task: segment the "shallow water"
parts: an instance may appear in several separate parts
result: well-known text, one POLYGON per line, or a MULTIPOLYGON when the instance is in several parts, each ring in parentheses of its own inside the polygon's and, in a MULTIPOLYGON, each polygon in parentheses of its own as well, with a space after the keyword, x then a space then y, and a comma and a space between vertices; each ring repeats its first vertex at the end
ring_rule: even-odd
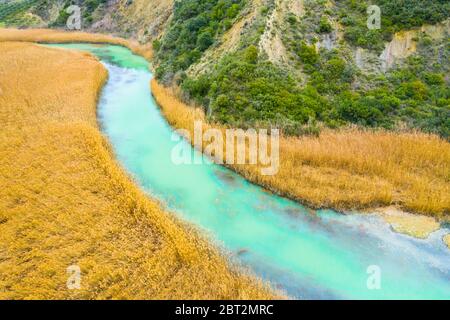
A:
MULTIPOLYGON (((126 48, 104 45, 67 44, 56 46, 90 51, 101 59, 109 72, 109 80, 103 90, 98 109, 98 117, 103 131, 109 139, 118 159, 130 174, 134 176, 143 189, 163 202, 181 217, 204 229, 212 239, 232 253, 234 257, 264 279, 271 281, 275 287, 285 290, 291 297, 299 299, 383 299, 450 298, 450 252, 440 239, 447 230, 441 230, 433 234, 426 240, 420 240, 392 232, 388 225, 374 215, 344 215, 328 210, 318 211, 316 215, 311 215, 306 208, 292 201, 273 195, 250 183, 230 170, 214 164, 190 165, 174 165, 171 160, 172 148, 180 142, 172 140, 173 131, 163 118, 149 90, 149 82, 152 77, 143 58, 134 55, 126 48), (367 282, 370 275, 367 271, 370 266, 377 266, 381 272, 381 288, 369 289, 367 282)), ((202 156, 184 142, 186 147, 198 157, 202 156)))

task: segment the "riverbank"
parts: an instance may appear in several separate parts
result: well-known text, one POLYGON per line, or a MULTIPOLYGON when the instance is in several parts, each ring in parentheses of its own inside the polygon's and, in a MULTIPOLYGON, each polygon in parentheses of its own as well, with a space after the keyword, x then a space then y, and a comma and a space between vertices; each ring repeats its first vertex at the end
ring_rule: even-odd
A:
POLYGON ((88 43, 101 43, 119 45, 129 48, 134 53, 142 56, 148 60, 152 58, 153 53, 151 44, 145 45, 140 45, 137 41, 124 39, 123 38, 102 34, 95 34, 75 31, 73 32, 64 31, 49 29, 26 29, 0 28, 0 42, 5 41, 35 42, 42 43, 79 43, 83 42, 88 43))
POLYGON ((241 273, 227 262, 225 258, 194 230, 163 210, 159 204, 144 194, 116 163, 106 140, 98 129, 96 111, 98 94, 107 77, 107 72, 97 59, 86 53, 48 48, 29 43, 0 42, 0 97, 2 130, 0 136, 0 282, 0 299, 268 299, 274 297, 262 283, 241 273), (81 273, 79 289, 70 290, 66 284, 78 266, 81 273))
MULTIPOLYGON (((283 137, 280 142, 280 152, 281 156, 280 171, 276 176, 261 176, 260 166, 238 165, 231 167, 250 181, 263 186, 273 192, 292 199, 314 208, 333 208, 339 211, 347 211, 356 210, 379 214, 380 208, 393 207, 402 214, 394 217, 384 214, 380 214, 396 231, 414 236, 424 237, 434 231, 437 224, 450 221, 450 187, 447 181, 450 164, 450 144, 436 136, 419 133, 398 133, 382 131, 367 131, 355 129, 347 129, 342 131, 326 130, 318 137, 283 137), (422 218, 418 219, 417 214, 421 214, 422 218)), ((204 121, 204 129, 214 127, 226 129, 218 124, 208 124, 202 111, 183 104, 172 89, 164 88, 154 80, 152 84, 153 93, 169 123, 176 128, 188 129, 192 133, 195 119, 204 121)), ((85 41, 90 42, 108 42, 108 36, 73 32, 65 32, 50 30, 26 30, 0 29, 0 40, 13 39, 22 41, 63 42, 85 41)), ((132 51, 138 53, 143 50, 139 46, 132 51)), ((130 47, 126 40, 122 39, 124 46, 130 47)), ((147 50, 147 59, 151 56, 147 50)), ((121 38, 113 38, 114 42, 121 38)))
MULTIPOLYGON (((342 211, 371 209, 370 212, 375 212, 377 208, 395 205, 400 209, 424 215, 420 219, 417 215, 407 214, 402 215, 402 219, 383 214, 387 222, 391 223, 396 231, 415 236, 429 235, 441 221, 448 221, 450 208, 450 190, 446 179, 447 171, 450 166, 450 144, 435 136, 418 133, 397 133, 382 131, 367 131, 355 129, 349 129, 340 131, 325 130, 319 137, 282 137, 280 141, 280 168, 278 174, 273 176, 262 176, 258 165, 232 165, 231 167, 247 179, 276 193, 303 203, 314 208, 332 208, 342 211), (423 225, 425 219, 429 224, 423 225)), ((185 129, 192 133, 195 120, 203 121, 205 130, 212 127, 224 130, 224 126, 208 123, 202 111, 182 103, 174 89, 163 87, 154 79, 151 84, 152 92, 169 123, 176 128, 185 129)))
POLYGON ((446 244, 449 249, 450 249, 450 234, 447 235, 443 237, 445 238, 443 239, 445 244, 446 244))

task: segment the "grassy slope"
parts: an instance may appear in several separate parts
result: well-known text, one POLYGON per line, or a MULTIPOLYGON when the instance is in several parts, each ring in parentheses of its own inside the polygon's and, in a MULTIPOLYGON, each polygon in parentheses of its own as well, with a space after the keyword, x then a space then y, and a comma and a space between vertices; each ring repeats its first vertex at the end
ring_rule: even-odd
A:
MULTIPOLYGON (((448 182, 450 162, 450 144, 435 136, 418 133, 401 134, 381 131, 365 131, 356 130, 330 131, 321 132, 320 137, 282 138, 280 142, 280 170, 276 176, 262 176, 258 167, 249 165, 233 167, 251 181, 258 183, 273 191, 316 207, 331 207, 343 210, 369 208, 395 204, 407 210, 434 216, 444 220, 449 220, 450 204, 450 186, 448 182)), ((170 123, 177 128, 184 128, 192 131, 195 118, 204 120, 204 114, 199 109, 195 110, 182 103, 171 90, 164 87, 153 80, 152 85, 152 92, 170 123)), ((207 127, 220 126, 208 123, 207 127)))
MULTIPOLYGON (((179 83, 184 92, 184 101, 191 100, 204 106, 213 120, 234 126, 269 126, 275 124, 289 134, 297 135, 310 131, 317 131, 323 126, 334 128, 354 124, 366 127, 377 127, 395 129, 407 127, 447 137, 449 133, 448 112, 449 97, 448 82, 444 75, 448 73, 448 47, 443 37, 432 38, 420 32, 411 42, 418 51, 409 59, 400 59, 406 51, 403 47, 408 45, 398 39, 388 46, 387 62, 379 57, 381 52, 358 49, 344 37, 345 31, 351 27, 339 23, 338 13, 358 16, 358 31, 363 39, 372 43, 366 24, 367 17, 366 8, 368 1, 340 1, 335 5, 330 1, 252 0, 241 12, 241 17, 223 36, 219 33, 215 35, 216 41, 199 57, 191 53, 199 37, 186 41, 185 32, 199 26, 200 14, 191 14, 189 19, 175 11, 170 27, 155 49, 154 63, 158 80, 166 84, 179 83), (248 60, 247 48, 254 44, 258 55, 248 60), (322 19, 329 22, 330 30, 318 30, 322 19), (384 64, 394 67, 388 72, 384 72, 384 64), (295 9, 295 2, 300 8, 295 9), (268 59, 273 65, 267 64, 268 59)), ((406 28, 396 17, 396 28, 385 31, 392 37, 392 32, 406 28)), ((415 6, 400 0, 398 4, 404 10, 415 6)), ((382 50, 386 44, 380 35, 378 47, 382 50)), ((439 26, 441 35, 445 35, 445 26, 439 26)), ((211 25, 215 22, 213 15, 208 20, 211 25)), ((417 25, 421 25, 424 19, 418 19, 417 25)), ((422 16, 415 9, 413 15, 422 16)), ((204 26, 195 34, 202 34, 204 26)), ((420 8, 428 7, 420 2, 420 8)))
MULTIPOLYGON (((165 28, 172 13, 173 0, 118 0, 114 1, 98 0, 91 0, 78 3, 82 9, 82 29, 92 31, 113 33, 124 37, 137 39, 141 42, 145 42, 150 43, 152 39, 158 38, 165 28)), ((66 0, 18 0, 21 1, 14 5, 0 4, 0 26, 28 28, 42 28, 46 27, 57 28, 65 28, 67 19, 69 15, 65 10, 71 3, 75 3, 78 1, 66 0)))
POLYGON ((96 59, 87 54, 50 49, 27 43, 2 42, 0 46, 0 121, 2 128, 0 135, 0 275, 0 299, 65 298, 101 299, 106 298, 156 299, 197 298, 271 298, 272 296, 256 282, 231 270, 223 258, 192 230, 177 221, 135 187, 113 160, 107 144, 97 128, 95 107, 98 91, 108 75, 96 59), (66 267, 77 263, 82 269, 82 289, 70 291, 66 287, 66 267))
POLYGON ((142 41, 151 42, 150 39, 155 39, 163 32, 172 13, 174 0, 133 0, 135 1, 120 0, 114 11, 118 11, 118 14, 114 16, 113 20, 117 25, 118 32, 125 35, 130 36, 130 35, 142 41))

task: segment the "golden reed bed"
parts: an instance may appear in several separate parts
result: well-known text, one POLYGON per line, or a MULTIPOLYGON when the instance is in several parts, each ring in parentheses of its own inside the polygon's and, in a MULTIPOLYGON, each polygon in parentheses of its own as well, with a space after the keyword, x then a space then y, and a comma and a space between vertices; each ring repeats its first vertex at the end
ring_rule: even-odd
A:
POLYGON ((141 192, 114 161, 107 143, 97 127, 96 114, 97 95, 107 76, 107 72, 95 58, 88 54, 48 48, 28 43, 0 42, 0 187, 0 299, 203 299, 274 298, 268 289, 258 281, 237 271, 192 228, 180 222, 141 192), (72 265, 79 265, 82 273, 80 290, 69 290, 66 285, 69 275, 65 270, 72 265))
POLYGON ((151 44, 146 45, 142 45, 135 41, 125 39, 103 34, 96 34, 81 32, 71 32, 48 29, 25 29, 21 30, 12 28, 0 28, 0 41, 20 41, 29 42, 52 43, 70 43, 75 42, 98 43, 105 43, 119 45, 127 47, 135 53, 140 55, 149 60, 152 56, 152 48, 151 44))
MULTIPOLYGON (((317 137, 281 137, 280 142, 280 166, 278 174, 271 176, 261 175, 259 166, 249 165, 235 165, 231 167, 248 179, 273 191, 316 208, 335 208, 339 210, 374 209, 379 207, 395 205, 405 210, 432 216, 442 220, 449 221, 450 207, 450 144, 436 136, 419 133, 398 133, 383 131, 368 131, 357 129, 346 129, 341 131, 325 130, 317 137)), ((170 124, 177 128, 183 128, 192 132, 195 119, 206 121, 202 111, 183 104, 174 90, 164 87, 153 80, 151 86, 153 94, 170 124)), ((224 130, 222 126, 215 124, 205 124, 204 129, 215 127, 224 130)))
MULTIPOLYGON (((250 166, 232 166, 235 170, 253 182, 260 184, 276 193, 292 198, 313 207, 331 207, 341 210, 350 210, 357 209, 370 211, 376 208, 395 230, 418 237, 426 237, 440 225, 435 221, 449 221, 450 195, 450 158, 449 143, 434 136, 418 133, 396 133, 381 131, 374 132, 355 129, 348 129, 339 131, 326 130, 319 137, 281 138, 281 165, 279 174, 273 177, 260 175, 260 167, 250 166), (427 215, 418 217, 399 211, 398 208, 427 215)), ((50 30, 31 30, 21 31, 0 29, 0 41, 6 40, 53 42, 100 42, 121 44, 146 57, 151 57, 151 48, 139 46, 123 39, 109 41, 107 36, 72 32, 68 33, 50 30)), ((177 128, 185 128, 192 131, 194 119, 204 120, 204 115, 200 110, 192 108, 181 103, 172 89, 166 89, 153 80, 153 93, 169 122, 177 128)), ((226 129, 218 124, 204 124, 205 129, 212 127, 226 129)), ((450 248, 450 235, 443 239, 450 248)))
MULTIPOLYGON (((273 191, 314 207, 332 207, 339 210, 370 209, 393 205, 405 210, 436 217, 440 220, 450 220, 450 144, 438 137, 417 132, 413 133, 401 133, 352 129, 338 131, 326 130, 318 137, 282 138, 280 142, 280 151, 281 157, 280 172, 275 176, 261 176, 259 166, 234 166, 233 168, 247 178, 273 191)), ((0 41, 8 40, 42 42, 99 42, 123 45, 149 59, 151 55, 151 46, 142 46, 132 41, 111 36, 78 32, 67 32, 45 29, 18 30, 14 29, 0 29, 0 41)), ((165 88, 154 81, 152 83, 153 93, 169 122, 175 127, 193 130, 194 119, 204 120, 204 114, 180 102, 173 90, 165 88)), ((204 127, 223 127, 213 124, 204 127)))

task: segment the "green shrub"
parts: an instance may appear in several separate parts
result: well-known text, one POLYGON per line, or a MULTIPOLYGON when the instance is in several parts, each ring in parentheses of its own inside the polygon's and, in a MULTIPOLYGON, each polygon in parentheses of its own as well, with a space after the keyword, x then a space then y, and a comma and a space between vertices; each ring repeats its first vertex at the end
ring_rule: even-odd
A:
POLYGON ((157 64, 159 64, 156 74, 159 79, 164 79, 168 80, 179 71, 185 70, 199 59, 202 53, 215 43, 217 37, 232 26, 232 22, 238 15, 245 3, 245 0, 184 0, 175 2, 174 7, 173 18, 166 34, 160 41, 159 45, 155 47, 157 64))
POLYGON ((318 32, 321 33, 329 33, 333 30, 332 26, 326 17, 322 17, 319 24, 318 32))

